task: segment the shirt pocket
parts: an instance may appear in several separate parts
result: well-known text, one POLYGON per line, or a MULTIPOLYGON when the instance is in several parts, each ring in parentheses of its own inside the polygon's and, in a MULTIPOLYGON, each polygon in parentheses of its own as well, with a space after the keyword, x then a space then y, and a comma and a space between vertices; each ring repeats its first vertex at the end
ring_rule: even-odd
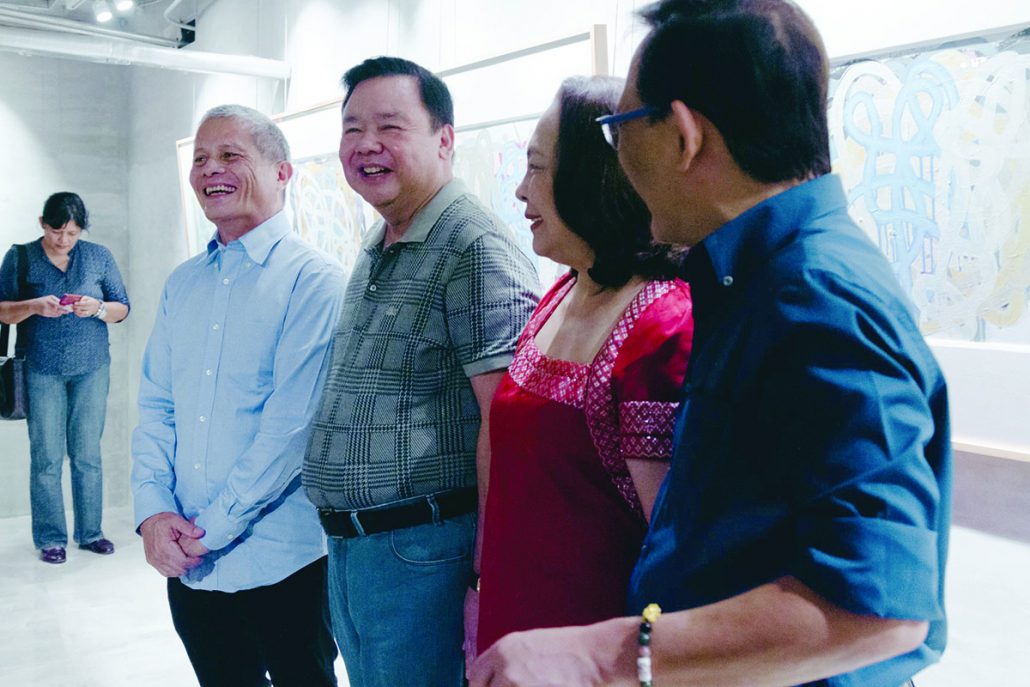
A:
POLYGON ((222 372, 227 379, 243 388, 252 389, 256 386, 264 388, 273 386, 276 354, 283 326, 284 313, 273 307, 262 308, 251 305, 227 318, 220 359, 222 372))

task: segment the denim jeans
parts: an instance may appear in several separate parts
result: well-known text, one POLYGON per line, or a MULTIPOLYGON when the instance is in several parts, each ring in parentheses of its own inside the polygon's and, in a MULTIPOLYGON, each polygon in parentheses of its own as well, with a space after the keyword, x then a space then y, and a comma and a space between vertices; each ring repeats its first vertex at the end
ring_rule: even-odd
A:
POLYGON ((104 427, 109 386, 109 366, 105 365, 89 373, 73 376, 47 375, 28 369, 27 382, 29 404, 27 419, 31 453, 30 490, 33 542, 37 549, 67 545, 68 541, 61 477, 65 454, 70 460, 72 493, 74 510, 74 542, 87 544, 104 537, 101 529, 102 507, 102 474, 100 442, 104 427))
POLYGON ((402 685, 462 686, 464 678, 463 639, 463 604, 470 577, 476 513, 472 513, 434 523, 354 538, 329 537, 328 587, 333 630, 346 666, 351 687, 394 687, 402 685))

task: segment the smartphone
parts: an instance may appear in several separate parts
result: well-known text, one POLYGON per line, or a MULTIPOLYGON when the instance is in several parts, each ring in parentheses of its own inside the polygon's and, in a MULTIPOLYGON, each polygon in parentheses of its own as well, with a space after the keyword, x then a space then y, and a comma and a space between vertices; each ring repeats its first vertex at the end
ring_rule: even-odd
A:
POLYGON ((82 299, 82 295, 70 294, 65 293, 61 298, 59 302, 62 306, 72 305, 82 299))

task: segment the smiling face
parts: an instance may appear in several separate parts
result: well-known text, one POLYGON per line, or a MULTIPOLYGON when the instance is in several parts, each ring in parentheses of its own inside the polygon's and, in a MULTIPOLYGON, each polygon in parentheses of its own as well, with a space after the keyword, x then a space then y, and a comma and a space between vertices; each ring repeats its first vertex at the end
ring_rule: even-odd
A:
POLYGON ((527 150, 527 171, 515 192, 517 198, 526 204, 525 217, 531 221, 532 247, 536 254, 584 272, 593 265, 594 253, 585 240, 571 230, 559 215, 554 198, 554 177, 557 160, 556 149, 559 127, 559 102, 555 100, 538 122, 529 142, 527 150))
POLYGON ((290 162, 269 160, 259 151, 249 130, 243 122, 231 117, 219 117, 206 120, 200 127, 195 138, 193 166, 190 173, 190 183, 207 218, 215 224, 223 241, 227 243, 238 238, 278 212, 283 207, 283 191, 292 173, 290 162))
POLYGON ((372 78, 358 83, 351 92, 342 113, 343 125, 339 155, 348 184, 363 198, 377 209, 391 227, 405 226, 451 177, 451 160, 453 149, 453 127, 445 124, 434 132, 429 113, 422 102, 417 78, 410 76, 386 76, 372 78))
POLYGON ((42 242, 47 254, 60 257, 67 256, 77 243, 81 234, 81 229, 73 218, 61 227, 56 228, 46 224, 40 217, 40 223, 43 230, 43 237, 42 242))

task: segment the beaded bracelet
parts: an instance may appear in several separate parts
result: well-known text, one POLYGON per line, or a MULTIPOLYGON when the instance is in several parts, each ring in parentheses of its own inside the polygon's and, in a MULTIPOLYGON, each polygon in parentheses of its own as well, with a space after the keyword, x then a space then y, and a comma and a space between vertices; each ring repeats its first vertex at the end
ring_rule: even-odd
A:
POLYGON ((661 609, 656 603, 651 603, 644 610, 642 614, 642 621, 640 625, 638 638, 639 650, 637 661, 637 670, 640 687, 653 687, 652 661, 650 644, 653 625, 661 614, 661 609))

